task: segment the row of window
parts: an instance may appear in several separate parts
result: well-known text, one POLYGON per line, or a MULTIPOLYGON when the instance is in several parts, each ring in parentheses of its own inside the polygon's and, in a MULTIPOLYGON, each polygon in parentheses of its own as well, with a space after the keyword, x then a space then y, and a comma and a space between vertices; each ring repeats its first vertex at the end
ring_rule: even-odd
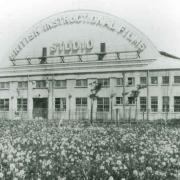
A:
MULTIPOLYGON (((66 88, 67 81, 65 80, 55 80, 54 83, 54 87, 57 88, 66 88)), ((88 82, 87 79, 79 79, 77 80, 76 81, 76 87, 86 87, 88 86, 88 82)), ((46 88, 47 86, 47 81, 45 80, 37 80, 35 83, 35 87, 38 88, 46 88)), ((108 87, 110 84, 109 79, 98 79, 98 84, 99 82, 102 86, 103 87, 108 87)), ((18 88, 27 88, 28 86, 28 82, 26 81, 20 81, 22 82, 18 82, 18 88)), ((9 89, 9 82, 0 82, 0 89, 9 89)))
MULTIPOLYGON (((163 96, 162 99, 162 112, 168 112, 169 110, 170 104, 169 106, 170 101, 169 96, 163 96)), ((156 96, 152 96, 150 100, 151 100, 151 111, 154 112, 158 112, 158 97, 156 96)), ((141 112, 145 112, 147 109, 147 97, 140 97, 140 110, 141 112)), ((174 112, 180 112, 180 96, 174 96, 174 112)), ((121 97, 116 97, 116 105, 122 105, 123 103, 123 98, 121 97)), ((128 97, 128 104, 135 104, 135 102, 134 98, 130 97, 128 97)))
MULTIPOLYGON (((169 112, 169 106, 170 108, 169 101, 170 103, 169 96, 163 96, 162 99, 162 112, 169 112)), ((151 99, 151 111, 154 112, 158 112, 158 97, 156 96, 152 96, 151 99)), ((140 97, 140 110, 141 112, 145 112, 147 109, 147 98, 145 97, 140 97)), ((174 99, 174 112, 180 112, 180 98, 179 96, 175 96, 174 99)))
MULTIPOLYGON (((103 111, 108 112, 109 110, 110 105, 110 101, 108 97, 100 97, 98 98, 97 99, 97 111, 103 111)), ((66 98, 55 98, 55 110, 58 111, 66 111, 66 98)), ((75 103, 76 101, 76 108, 77 112, 79 110, 84 111, 82 110, 87 110, 87 106, 88 106, 87 102, 87 98, 83 97, 84 98, 76 98, 75 103)), ((17 99, 17 111, 27 111, 27 99, 25 98, 19 98, 21 99, 17 99)), ((169 110, 170 104, 169 106, 170 101, 169 96, 163 96, 162 99, 162 111, 164 112, 168 112, 169 110)), ((156 96, 152 96, 151 99, 151 111, 154 112, 158 112, 158 97, 156 96)), ((9 111, 9 99, 0 99, 0 111, 9 111)), ((147 109, 147 97, 143 96, 145 97, 140 97, 140 110, 141 112, 145 112, 147 109)), ((180 96, 174 96, 174 112, 180 112, 180 96)), ((122 105, 123 103, 123 98, 121 97, 116 97, 116 105, 122 105)), ((128 104, 135 104, 135 102, 133 98, 132 97, 128 97, 128 104)))
MULTIPOLYGON (((67 84, 67 81, 65 80, 55 80, 54 83, 54 87, 57 88, 66 88, 67 84)), ((86 79, 79 79, 77 80, 76 81, 76 87, 87 87, 88 85, 88 80, 86 79)), ((99 82, 102 86, 103 87, 109 87, 110 85, 110 80, 109 78, 106 78, 102 79, 98 79, 98 84, 99 82)), ((45 80, 37 80, 35 86, 37 88, 46 88, 47 86, 47 81, 45 80)), ((129 77, 128 76, 126 85, 130 86, 134 86, 135 84, 135 77, 129 77)), ((170 81, 169 76, 162 76, 161 84, 165 85, 169 85, 170 81)), ((158 78, 157 76, 153 76, 151 77, 150 78, 150 84, 153 85, 158 85, 158 78)), ((27 88, 28 86, 28 82, 26 81, 20 81, 22 82, 18 82, 18 88, 27 88)), ((9 82, 0 82, 0 89, 9 89, 9 82)), ((123 86, 123 78, 116 78, 116 85, 119 86, 123 86)), ((147 77, 143 76, 145 77, 140 77, 140 84, 145 85, 147 84, 147 77)), ((174 76, 174 83, 176 84, 180 84, 180 76, 174 76)))
MULTIPOLYGON (((20 110, 24 111, 27 111, 27 100, 25 97, 24 99, 20 98, 22 99, 17 99, 17 111, 22 111, 20 110)), ((9 99, 0 99, 0 111, 9 111, 9 99)))
MULTIPOLYGON (((169 96, 163 96, 162 99, 162 112, 169 112, 170 104, 170 100, 169 96)), ((154 112, 158 112, 158 96, 152 96, 150 100, 151 106, 151 111, 154 112)), ((139 97, 140 105, 140 110, 141 112, 145 112, 147 109, 147 97, 143 96, 145 97, 139 97)), ((174 112, 180 112, 180 96, 174 96, 174 112)), ((123 98, 121 97, 116 97, 116 105, 122 105, 123 103, 123 98)), ((134 98, 130 97, 128 97, 128 104, 130 105, 135 104, 135 102, 134 98)))
MULTIPOLYGON (((99 97, 97 100, 97 111, 103 111, 108 112, 110 107, 110 102, 108 97, 99 97)), ((84 98, 80 97, 75 99, 76 107, 76 111, 86 111, 88 107, 88 103, 87 98, 83 97, 84 98)), ((58 111, 66 111, 66 98, 55 98, 55 110, 58 111)))
MULTIPOLYGON (((98 98, 97 101, 97 111, 109 111, 109 98, 105 98, 107 97, 103 98, 98 98)), ((66 111, 66 98, 55 98, 55 111, 66 111)), ((76 98, 76 110, 79 111, 87 110, 88 105, 87 102, 87 98, 76 98)), ((19 98, 21 99, 17 99, 17 111, 27 111, 27 99, 25 98, 19 98)), ((0 99, 0 111, 9 111, 9 99, 0 99)))
MULTIPOLYGON (((164 85, 169 85, 170 81, 169 76, 162 76, 161 84, 164 85)), ((125 85, 134 86, 135 84, 135 77, 128 77, 127 80, 127 84, 125 85)), ((153 76, 151 77, 150 78, 150 84, 153 85, 158 85, 158 78, 157 76, 153 76)), ((146 85, 147 83, 147 77, 143 76, 145 77, 140 77, 140 84, 142 85, 146 85)), ((180 82, 180 76, 174 76, 174 82, 175 84, 179 84, 180 82)), ((123 86, 123 78, 118 78, 117 81, 117 85, 119 86, 123 86)))

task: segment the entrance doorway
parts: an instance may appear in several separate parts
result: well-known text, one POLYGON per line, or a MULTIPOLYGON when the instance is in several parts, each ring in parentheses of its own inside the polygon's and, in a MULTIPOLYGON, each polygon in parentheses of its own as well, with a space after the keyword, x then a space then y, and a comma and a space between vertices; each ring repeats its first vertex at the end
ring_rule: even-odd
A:
POLYGON ((48 117, 48 98, 33 98, 33 118, 42 118, 47 119, 48 117))

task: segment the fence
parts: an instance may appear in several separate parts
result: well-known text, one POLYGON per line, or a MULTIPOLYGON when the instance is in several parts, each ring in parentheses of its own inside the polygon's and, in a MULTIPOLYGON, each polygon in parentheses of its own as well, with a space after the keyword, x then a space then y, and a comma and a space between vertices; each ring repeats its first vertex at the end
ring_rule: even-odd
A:
POLYGON ((0 119, 50 119, 66 121, 70 122, 73 121, 78 121, 89 122, 92 120, 95 124, 95 122, 100 123, 111 123, 132 122, 142 121, 153 120, 151 121, 163 119, 164 120, 176 119, 180 119, 180 111, 179 113, 171 112, 173 111, 167 112, 149 112, 149 116, 147 116, 147 112, 141 112, 138 108, 136 111, 135 107, 127 107, 124 112, 123 109, 114 109, 107 112, 105 111, 94 111, 93 110, 92 115, 90 110, 89 109, 85 110, 84 108, 81 112, 81 110, 72 111, 66 110, 68 111, 53 111, 49 110, 46 108, 39 108, 33 109, 31 113, 32 113, 31 118, 29 118, 29 116, 28 112, 22 111, 16 112, 18 111, 13 110, 7 111, 0 111, 0 119))

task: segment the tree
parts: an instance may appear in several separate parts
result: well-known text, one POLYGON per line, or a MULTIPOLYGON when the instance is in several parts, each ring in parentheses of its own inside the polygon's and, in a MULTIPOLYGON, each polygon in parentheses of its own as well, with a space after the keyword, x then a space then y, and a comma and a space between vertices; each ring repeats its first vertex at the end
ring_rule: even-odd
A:
POLYGON ((90 97, 91 101, 91 107, 90 120, 91 125, 93 122, 93 111, 94 99, 95 101, 98 97, 97 94, 100 90, 102 86, 101 83, 97 83, 95 80, 94 82, 89 84, 92 88, 90 91, 91 91, 91 93, 89 97, 90 97))
POLYGON ((135 122, 137 118, 137 99, 140 93, 140 90, 145 88, 148 86, 144 85, 137 85, 137 89, 136 90, 132 90, 131 92, 131 96, 134 100, 135 102, 135 107, 136 105, 135 110, 135 122))

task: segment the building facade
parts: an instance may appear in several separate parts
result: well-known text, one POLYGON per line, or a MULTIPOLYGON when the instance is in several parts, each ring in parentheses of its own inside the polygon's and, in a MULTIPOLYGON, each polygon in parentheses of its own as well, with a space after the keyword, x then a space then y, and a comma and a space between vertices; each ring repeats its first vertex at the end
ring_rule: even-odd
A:
POLYGON ((76 120, 125 121, 133 119, 138 120, 146 120, 169 119, 180 118, 180 60, 159 52, 146 36, 125 21, 117 17, 101 12, 86 10, 79 10, 60 13, 43 20, 36 24, 20 37, 16 44, 11 49, 9 55, 9 59, 13 65, 0 69, 0 117, 6 119, 14 119, 18 118, 29 119, 43 118, 53 119, 76 120), (93 99, 91 95, 98 85, 100 85, 99 91, 93 99))

